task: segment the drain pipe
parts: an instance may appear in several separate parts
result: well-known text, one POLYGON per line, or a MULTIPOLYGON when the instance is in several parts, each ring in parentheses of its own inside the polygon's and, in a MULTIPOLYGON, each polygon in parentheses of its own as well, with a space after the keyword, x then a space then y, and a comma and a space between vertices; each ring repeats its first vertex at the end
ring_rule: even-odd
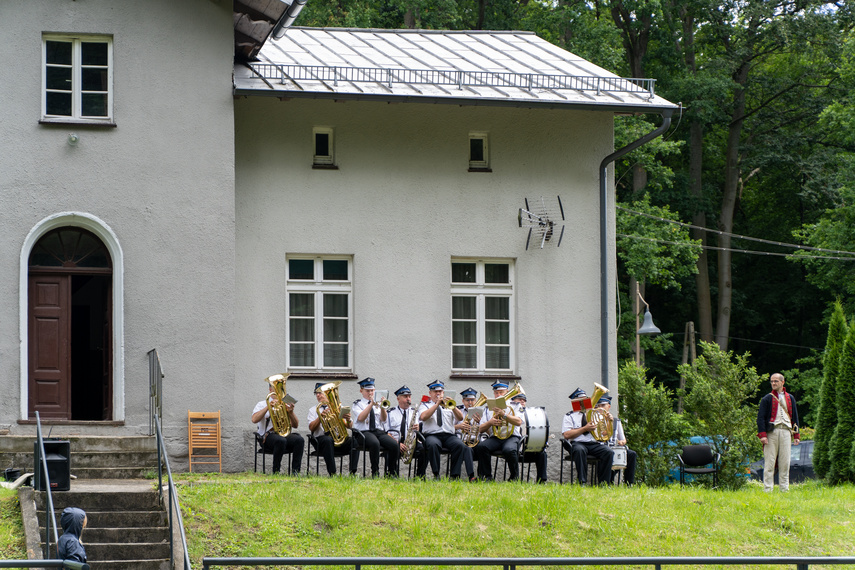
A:
POLYGON ((616 151, 604 158, 600 165, 600 229, 601 315, 601 383, 604 387, 609 388, 609 367, 610 361, 609 348, 610 344, 609 325, 609 294, 610 290, 608 274, 609 270, 608 255, 609 249, 608 245, 607 216, 608 190, 607 186, 608 178, 608 165, 623 156, 663 134, 670 126, 674 110, 667 109, 660 112, 663 119, 662 125, 653 131, 616 151))

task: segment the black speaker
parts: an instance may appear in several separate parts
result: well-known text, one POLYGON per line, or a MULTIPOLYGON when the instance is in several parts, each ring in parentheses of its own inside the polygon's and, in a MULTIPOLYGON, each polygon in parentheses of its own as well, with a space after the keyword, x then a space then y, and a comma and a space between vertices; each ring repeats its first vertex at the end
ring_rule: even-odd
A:
MULTIPOLYGON (((43 440, 50 486, 52 491, 70 491, 70 442, 66 440, 43 440)), ((35 490, 42 491, 46 490, 44 473, 38 441, 34 445, 34 479, 33 486, 35 490)))

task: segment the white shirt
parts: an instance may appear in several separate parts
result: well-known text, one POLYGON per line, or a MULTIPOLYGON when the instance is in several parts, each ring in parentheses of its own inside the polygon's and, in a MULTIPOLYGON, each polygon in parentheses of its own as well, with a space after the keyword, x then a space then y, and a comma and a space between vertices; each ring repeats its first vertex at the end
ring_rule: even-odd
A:
POLYGON ((351 416, 353 419, 353 429, 361 431, 366 431, 370 430, 370 419, 372 412, 375 417, 375 429, 384 430, 384 423, 380 418, 380 410, 376 408, 366 416, 364 421, 360 422, 357 419, 360 413, 367 407, 373 405, 370 401, 364 398, 354 401, 351 407, 351 416))
MULTIPOLYGON (((525 429, 525 416, 521 409, 519 404, 510 402, 508 407, 505 408, 505 412, 508 416, 512 412, 517 417, 519 417, 523 420, 520 426, 514 426, 513 432, 510 436, 515 436, 522 437, 522 430, 525 429)), ((487 422, 493 417, 492 409, 486 408, 479 425, 482 425, 487 422)), ((487 432, 483 432, 488 436, 492 436, 492 427, 487 432)))
MULTIPOLYGON (((562 433, 572 429, 576 429, 582 427, 584 420, 584 416, 583 412, 577 412, 570 412, 565 415, 562 426, 562 433)), ((596 441, 589 431, 572 439, 563 438, 568 441, 587 442, 594 442, 596 441)))
POLYGON ((401 429, 402 425, 406 426, 409 430, 409 422, 412 421, 412 415, 416 413, 416 411, 410 408, 403 409, 399 406, 388 410, 387 411, 387 421, 385 427, 388 434, 396 439, 396 440, 401 441, 401 429))
MULTIPOLYGON (((452 410, 444 407, 441 404, 434 413, 423 421, 422 434, 427 435, 438 433, 443 433, 454 434, 455 431, 454 426, 457 422, 456 418, 452 410), (437 422, 438 413, 442 414, 443 425, 440 427, 437 422)), ((434 405, 433 401, 421 403, 418 409, 419 416, 428 409, 434 405)))
MULTIPOLYGON (((316 420, 319 416, 317 406, 310 406, 307 416, 308 425, 310 425, 312 421, 316 420)), ((319 437, 324 435, 324 427, 322 422, 319 422, 317 428, 311 432, 314 437, 319 437)), ((321 408, 322 410, 328 407, 326 404, 323 404, 321 408)))
MULTIPOLYGON (((263 437, 266 432, 272 430, 272 424, 269 419, 269 409, 265 414, 263 420, 257 423, 256 422, 258 435, 263 437)), ((253 415, 254 415, 261 410, 268 408, 266 400, 263 400, 257 403, 253 411, 253 415)))

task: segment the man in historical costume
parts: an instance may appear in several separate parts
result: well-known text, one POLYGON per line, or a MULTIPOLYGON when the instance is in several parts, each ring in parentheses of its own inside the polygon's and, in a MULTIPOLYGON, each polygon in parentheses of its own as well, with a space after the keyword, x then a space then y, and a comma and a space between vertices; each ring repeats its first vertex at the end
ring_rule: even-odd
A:
POLYGON ((798 414, 796 400, 784 387, 785 380, 782 374, 776 373, 770 377, 772 392, 762 398, 759 405, 757 418, 758 436, 764 446, 764 491, 771 492, 774 486, 774 474, 776 462, 778 470, 780 490, 786 492, 789 488, 789 477, 791 442, 798 446, 800 435, 798 429, 798 414))

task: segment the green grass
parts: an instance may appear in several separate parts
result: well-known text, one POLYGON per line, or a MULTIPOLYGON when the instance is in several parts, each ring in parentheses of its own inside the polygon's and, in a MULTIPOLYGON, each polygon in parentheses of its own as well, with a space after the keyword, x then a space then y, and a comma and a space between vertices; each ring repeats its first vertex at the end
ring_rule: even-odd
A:
POLYGON ((0 559, 26 559, 26 550, 21 512, 17 496, 17 491, 0 487, 0 559))
POLYGON ((788 494, 766 494, 755 484, 736 492, 674 486, 658 489, 642 487, 596 488, 552 485, 364 480, 360 478, 294 478, 251 475, 179 475, 179 489, 193 564, 205 556, 429 556, 457 557, 690 556, 797 556, 852 555, 855 537, 855 486, 827 487, 814 482, 793 486, 788 494))

